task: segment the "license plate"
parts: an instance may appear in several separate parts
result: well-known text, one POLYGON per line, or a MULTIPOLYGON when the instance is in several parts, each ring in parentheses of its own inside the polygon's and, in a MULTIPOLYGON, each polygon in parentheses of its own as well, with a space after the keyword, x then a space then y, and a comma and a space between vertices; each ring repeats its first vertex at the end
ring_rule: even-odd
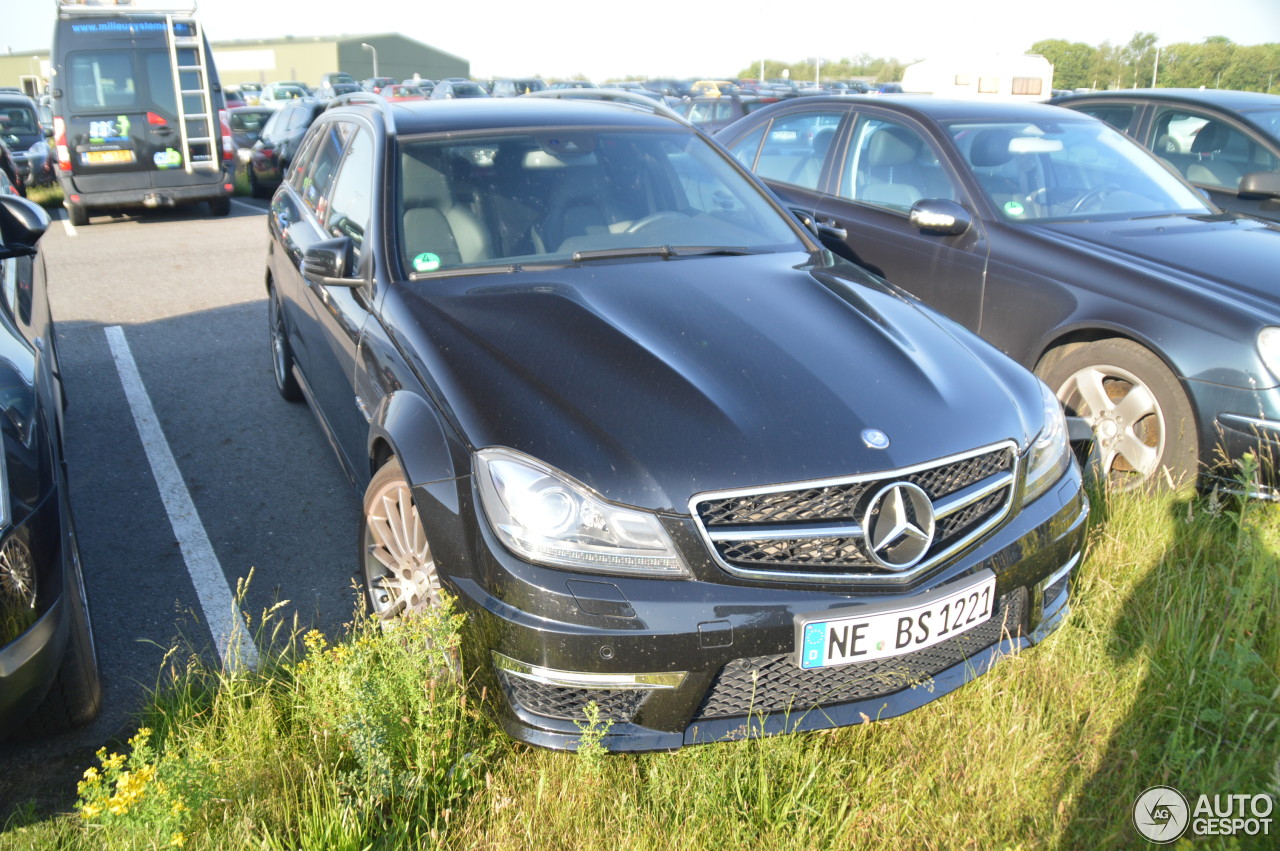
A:
POLYGON ((86 152, 82 155, 84 164, 130 164, 134 162, 134 151, 127 149, 123 150, 97 151, 86 152))
POLYGON ((825 612, 821 618, 809 617, 800 621, 798 654, 801 668, 831 667, 909 654, 957 636, 988 621, 992 617, 995 595, 995 575, 987 571, 977 580, 956 589, 943 591, 918 604, 890 610, 830 617, 840 612, 825 612))

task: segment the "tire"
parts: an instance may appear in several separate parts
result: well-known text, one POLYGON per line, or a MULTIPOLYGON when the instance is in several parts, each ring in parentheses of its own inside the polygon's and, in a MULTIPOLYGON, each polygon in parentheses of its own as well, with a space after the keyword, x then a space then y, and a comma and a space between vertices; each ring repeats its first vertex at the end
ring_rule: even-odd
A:
POLYGON ((252 198, 259 199, 266 198, 268 194, 265 189, 258 180, 251 165, 247 170, 247 176, 250 194, 252 198))
POLYGON ((1195 482, 1199 468, 1198 437, 1193 409, 1177 378, 1155 354, 1131 340, 1111 338, 1050 352, 1034 370, 1059 398, 1068 417, 1082 417, 1094 434, 1090 472, 1112 488, 1178 487, 1195 482))
POLYGON ((231 208, 230 198, 224 196, 208 200, 208 204, 211 216, 216 217, 223 217, 229 215, 231 208))
POLYGON ((89 216, 86 207, 82 204, 78 204, 69 202, 65 204, 71 226, 79 228, 89 226, 89 216))
POLYGON ((294 361, 278 299, 273 287, 268 289, 268 321, 272 364, 276 387, 281 397, 290 402, 302 402, 303 394, 292 369, 294 361))
POLYGON ((394 456, 377 471, 366 490, 359 533, 360 575, 369 611, 385 622, 410 614, 425 612, 439 605, 442 586, 428 539, 412 497, 411 490, 394 456))
POLYGON ((44 737, 85 724, 97 716, 102 700, 101 682, 92 624, 81 573, 78 553, 73 550, 71 574, 66 577, 66 600, 70 624, 67 646, 61 664, 50 689, 41 703, 26 720, 19 733, 22 738, 44 737))

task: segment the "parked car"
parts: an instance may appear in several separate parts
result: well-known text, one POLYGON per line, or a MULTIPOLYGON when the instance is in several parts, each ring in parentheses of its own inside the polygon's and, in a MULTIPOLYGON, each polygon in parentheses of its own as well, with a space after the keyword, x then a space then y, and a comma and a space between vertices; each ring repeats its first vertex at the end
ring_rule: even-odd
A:
POLYGON ((260 137, 265 126, 277 111, 268 107, 254 106, 247 106, 228 110, 227 118, 233 146, 236 152, 236 163, 247 164, 251 157, 254 144, 260 137))
POLYGON ((3 140, 0 140, 0 175, 4 177, 6 193, 25 197, 26 193, 25 186, 13 156, 10 150, 3 140))
POLYGON ((272 191, 284 178, 308 128, 325 109, 326 103, 319 98, 306 97, 291 101, 275 112, 262 127, 259 137, 252 146, 246 169, 251 196, 256 197, 268 197, 272 191))
POLYGON ((270 84, 259 93, 259 105, 275 110, 292 101, 310 96, 307 90, 300 86, 291 84, 270 84))
POLYGON ((739 84, 730 81, 720 80, 700 80, 694 82, 690 88, 690 96, 695 97, 704 96, 715 97, 732 94, 740 91, 739 84))
POLYGON ((49 224, 48 214, 33 202, 0 192, 0 345, 5 351, 0 363, 0 396, 6 416, 0 418, 0 438, 4 445, 0 467, 0 741, 12 735, 44 735, 84 723, 96 716, 102 699, 94 639, 68 496, 63 448, 62 390, 53 323, 48 304, 45 267, 38 243, 49 224))
POLYGON ((789 205, 810 215, 830 248, 889 279, 987 339, 1046 380, 1064 404, 1078 434, 1092 434, 1106 477, 1119 486, 1186 480, 1233 487, 1234 461, 1253 452, 1269 470, 1254 492, 1271 495, 1276 481, 1269 461, 1280 447, 1280 301, 1273 285, 1280 262, 1280 227, 1220 212, 1148 153, 1105 123, 1060 107, 905 95, 891 98, 820 98, 786 102, 754 112, 718 135, 739 161, 753 168, 789 205), (795 142, 823 122, 807 146, 795 142))
POLYGON ((330 99, 343 93, 336 88, 337 83, 355 86, 355 90, 359 90, 359 84, 351 74, 344 72, 331 72, 322 75, 318 84, 309 92, 318 98, 330 99))
POLYGON ((708 133, 713 133, 727 126, 742 117, 766 105, 778 102, 779 98, 766 96, 733 94, 721 96, 700 96, 681 102, 675 110, 708 133))
POLYGON ((224 107, 229 110, 235 108, 246 106, 247 104, 243 96, 237 88, 224 87, 223 91, 224 101, 224 107))
POLYGON ((273 372, 282 397, 308 401, 363 501, 360 571, 370 609, 387 619, 429 608, 447 591, 466 615, 461 663, 496 702, 507 732, 540 746, 574 748, 587 704, 599 706, 606 747, 623 750, 667 749, 759 731, 818 729, 897 715, 959 687, 1012 649, 1036 643, 1060 622, 1081 550, 1086 504, 1057 401, 1042 383, 979 339, 822 247, 706 135, 654 105, 524 97, 431 104, 352 103, 321 115, 269 210, 266 285, 273 372))
POLYGON ((258 105, 258 97, 263 88, 261 83, 248 82, 239 84, 239 89, 246 105, 253 106, 258 105))
POLYGON ((396 82, 392 77, 370 77, 361 82, 360 87, 362 90, 371 92, 377 94, 381 94, 383 89, 392 85, 396 82))
POLYGON ((409 85, 395 84, 385 88, 382 94, 388 101, 420 100, 426 99, 427 95, 420 87, 409 85))
POLYGON ((446 79, 437 82, 430 94, 430 99, 479 98, 487 98, 491 96, 479 83, 465 80, 446 79))
POLYGON ((1088 114, 1107 122, 1156 154, 1190 182, 1205 191, 1222 208, 1280 222, 1280 95, 1233 91, 1168 88, 1120 90, 1073 95, 1053 99, 1053 103, 1088 114))
POLYGON ((547 88, 546 82, 538 78, 508 78, 508 79, 495 79, 490 92, 492 97, 513 97, 533 92, 541 91, 547 88))

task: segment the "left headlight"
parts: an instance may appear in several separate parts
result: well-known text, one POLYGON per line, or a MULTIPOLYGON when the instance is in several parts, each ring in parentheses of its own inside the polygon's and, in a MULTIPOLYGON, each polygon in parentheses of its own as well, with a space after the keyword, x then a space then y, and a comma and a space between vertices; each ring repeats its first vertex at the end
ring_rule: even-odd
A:
POLYGON ((1026 452, 1025 467, 1024 504, 1029 503, 1040 496, 1064 474, 1073 460, 1067 434, 1066 420, 1060 404, 1054 394, 1044 383, 1039 382, 1043 412, 1043 425, 1032 441, 1026 452))
POLYGON ((486 515, 505 545, 519 556, 534 563, 589 572, 669 578, 687 578, 691 575, 657 516, 651 512, 609 502, 569 476, 530 457, 505 448, 487 448, 476 453, 476 469, 478 489, 486 515))
POLYGON ((1256 340, 1257 347, 1262 360, 1275 378, 1280 379, 1280 327, 1269 326, 1262 329, 1258 334, 1256 340))

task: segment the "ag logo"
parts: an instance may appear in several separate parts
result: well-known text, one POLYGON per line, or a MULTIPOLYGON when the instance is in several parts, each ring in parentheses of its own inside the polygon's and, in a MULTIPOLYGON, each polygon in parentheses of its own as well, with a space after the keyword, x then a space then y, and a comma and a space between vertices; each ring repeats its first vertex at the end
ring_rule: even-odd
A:
POLYGON ((1135 802, 1133 813, 1133 822, 1135 827, 1143 837, 1156 844, 1167 844, 1173 842, 1182 836, 1187 829, 1190 814, 1187 802, 1183 795, 1174 788, 1166 786, 1155 786, 1144 791, 1135 802))

